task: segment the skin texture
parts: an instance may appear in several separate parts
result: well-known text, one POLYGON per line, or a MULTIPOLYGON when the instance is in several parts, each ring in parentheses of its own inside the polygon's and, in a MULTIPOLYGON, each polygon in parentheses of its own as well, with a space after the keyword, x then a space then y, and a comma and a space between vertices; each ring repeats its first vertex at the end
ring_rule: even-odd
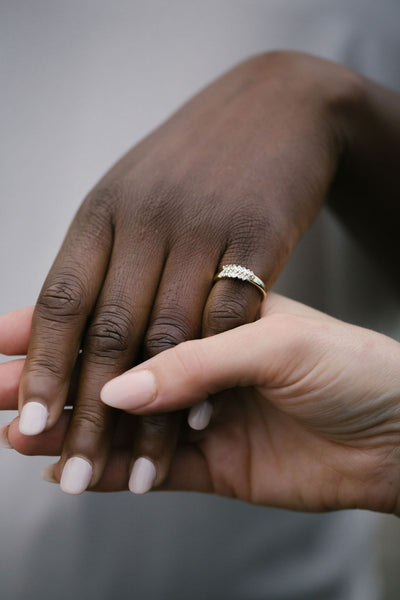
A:
MULTIPOLYGON (((400 344, 383 335, 339 321, 303 305, 271 293, 263 304, 261 318, 257 322, 205 339, 186 342, 155 357, 122 375, 129 393, 122 398, 114 397, 112 404, 136 415, 154 412, 182 410, 206 398, 213 398, 216 408, 211 425, 203 432, 183 432, 168 475, 160 488, 208 492, 239 499, 256 504, 278 506, 297 510, 318 511, 356 507, 400 514, 400 457, 398 449, 400 433, 399 401, 400 397, 400 344), (146 402, 139 400, 135 376, 143 370, 153 373, 157 392, 146 402)), ((125 489, 128 483, 130 458, 129 418, 136 418, 126 414, 122 419, 105 472, 96 489, 102 491, 125 489)), ((19 452, 56 454, 60 451, 68 420, 67 414, 54 429, 33 438, 20 435, 17 418, 7 430, 8 440, 19 452)), ((29 312, 16 312, 0 318, 0 351, 13 352, 26 348, 29 336, 29 312), (7 335, 14 323, 19 322, 19 338, 7 345, 7 335)), ((16 408, 16 392, 21 362, 2 365, 0 371, 0 404, 1 408, 16 408), (14 391, 6 391, 1 386, 6 380, 14 391)), ((51 471, 55 481, 59 480, 61 467, 58 463, 51 471)))
MULTIPOLYGON (((118 415, 98 400, 103 384, 137 363, 186 340, 216 334, 255 320, 262 296, 252 286, 236 281, 222 281, 213 286, 214 275, 228 262, 250 267, 271 288, 303 232, 310 226, 327 195, 332 191, 332 205, 339 214, 346 213, 346 205, 335 203, 335 190, 363 199, 364 206, 372 206, 369 216, 383 212, 388 223, 398 208, 390 188, 385 186, 392 163, 381 165, 377 174, 364 168, 366 160, 375 165, 374 149, 384 145, 388 155, 398 143, 397 128, 387 128, 386 107, 394 113, 390 122, 397 123, 398 112, 393 93, 377 88, 341 66, 301 54, 278 52, 252 58, 218 79, 120 160, 93 189, 81 205, 41 291, 32 320, 32 332, 20 384, 19 409, 34 399, 48 408, 47 431, 55 427, 63 411, 79 363, 74 411, 61 453, 60 470, 73 455, 87 458, 94 469, 89 488, 99 483, 109 455, 118 415), (365 122, 377 140, 365 139, 365 122), (78 361, 79 348, 84 352, 78 361)), ((153 458, 158 467, 158 484, 166 476, 180 428, 181 415, 153 415, 136 421, 131 460, 144 455, 153 458)))

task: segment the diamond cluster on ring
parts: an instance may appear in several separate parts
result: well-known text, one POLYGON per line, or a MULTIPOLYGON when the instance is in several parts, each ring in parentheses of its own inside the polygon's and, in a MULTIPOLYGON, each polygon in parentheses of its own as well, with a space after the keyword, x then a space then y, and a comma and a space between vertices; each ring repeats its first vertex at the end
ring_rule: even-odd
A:
POLYGON ((262 280, 255 275, 254 272, 247 268, 234 264, 229 264, 223 266, 221 270, 215 277, 214 281, 221 279, 225 279, 230 278, 235 279, 239 279, 243 281, 248 282, 257 287, 261 293, 265 296, 267 292, 266 288, 262 280))
POLYGON ((218 278, 238 278, 244 281, 249 280, 255 280, 256 276, 251 270, 241 266, 233 264, 229 264, 224 266, 218 275, 218 278))

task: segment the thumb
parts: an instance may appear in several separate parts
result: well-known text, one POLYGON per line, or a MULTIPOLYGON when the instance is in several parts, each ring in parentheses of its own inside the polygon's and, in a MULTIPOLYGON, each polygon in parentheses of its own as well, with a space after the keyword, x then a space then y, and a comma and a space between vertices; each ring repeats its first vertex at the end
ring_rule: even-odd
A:
POLYGON ((265 379, 265 365, 268 360, 266 355, 273 348, 273 341, 265 333, 265 323, 267 319, 262 320, 207 338, 184 342, 175 347, 165 351, 107 383, 101 391, 101 399, 105 404, 137 414, 172 411, 188 407, 203 401, 209 396, 226 389, 242 386, 261 385, 265 379))

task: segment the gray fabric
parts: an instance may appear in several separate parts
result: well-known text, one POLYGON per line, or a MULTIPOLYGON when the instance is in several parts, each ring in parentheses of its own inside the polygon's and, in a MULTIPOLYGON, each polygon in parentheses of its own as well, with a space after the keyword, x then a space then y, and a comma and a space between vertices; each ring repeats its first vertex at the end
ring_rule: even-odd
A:
MULTIPOLYGON (((253 53, 279 47, 301 49, 344 62, 385 83, 400 86, 399 36, 400 4, 394 1, 346 0, 201 1, 127 1, 85 0, 53 1, 3 0, 0 7, 0 82, 0 128, 3 137, 0 152, 0 269, 2 277, 1 312, 33 302, 68 224, 82 197, 114 160, 195 91, 231 65, 253 53)), ((370 543, 376 516, 360 512, 308 515, 251 507, 241 503, 197 495, 155 494, 139 499, 129 494, 65 496, 56 487, 40 482, 39 470, 49 459, 22 458, 4 450, 0 458, 2 493, 0 528, 0 594, 6 600, 83 598, 101 600, 131 598, 171 599, 372 600, 379 598, 370 543)), ((341 317, 386 331, 400 331, 398 308, 376 272, 327 214, 323 214, 297 249, 276 289, 341 317)))

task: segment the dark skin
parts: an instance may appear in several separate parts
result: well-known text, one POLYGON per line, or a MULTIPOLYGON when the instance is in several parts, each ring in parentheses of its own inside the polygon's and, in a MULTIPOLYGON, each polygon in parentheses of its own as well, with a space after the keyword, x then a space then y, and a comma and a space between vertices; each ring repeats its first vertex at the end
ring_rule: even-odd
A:
MULTIPOLYGON (((99 481, 107 462, 117 413, 98 401, 103 384, 135 364, 185 340, 215 334, 256 319, 262 295, 251 285, 226 280, 213 285, 214 276, 224 264, 237 263, 252 269, 271 288, 298 241, 312 223, 329 193, 331 205, 358 236, 377 246, 388 270, 399 263, 400 253, 395 235, 400 214, 397 180, 400 151, 400 95, 372 83, 341 66, 316 58, 292 52, 278 52, 257 56, 241 64, 209 86, 120 160, 105 176, 82 203, 41 291, 32 321, 32 335, 20 385, 19 408, 34 399, 49 410, 46 430, 52 430, 63 411, 80 347, 83 352, 74 412, 61 452, 60 471, 71 456, 86 457, 94 468, 89 488, 99 481)), ((179 433, 182 414, 143 416, 136 422, 132 457, 149 456, 157 466, 157 486, 166 478, 179 433)))

